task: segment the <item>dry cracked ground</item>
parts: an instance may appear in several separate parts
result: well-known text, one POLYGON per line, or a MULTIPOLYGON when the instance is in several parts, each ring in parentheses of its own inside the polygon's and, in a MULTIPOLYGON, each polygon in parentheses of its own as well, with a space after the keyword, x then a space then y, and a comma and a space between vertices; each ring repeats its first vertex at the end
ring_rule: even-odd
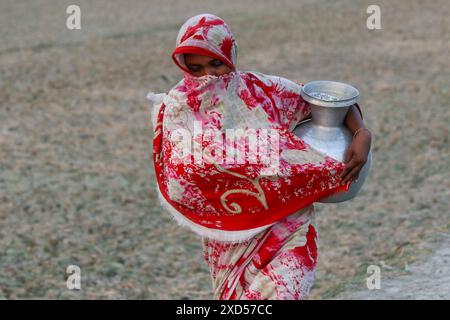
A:
MULTIPOLYGON (((39 0, 25 1, 1 0, 0 8, 0 298, 24 299, 199 299, 212 297, 208 269, 202 260, 200 238, 174 224, 158 204, 151 158, 150 106, 144 95, 149 91, 168 91, 182 76, 170 58, 179 28, 188 17, 205 12, 217 14, 228 22, 239 44, 238 68, 278 75, 301 82, 320 79, 330 79, 351 83, 360 90, 365 122, 373 133, 373 164, 370 175, 360 195, 348 203, 316 205, 320 234, 320 260, 311 299, 327 299, 364 290, 367 266, 379 265, 384 279, 411 275, 411 266, 431 260, 449 234, 450 160, 449 150, 450 90, 449 44, 450 40, 450 8, 446 0, 424 2, 416 0, 380 1, 382 30, 369 31, 366 27, 368 1, 231 0, 227 1, 136 0, 132 1, 76 0, 81 9, 81 30, 67 30, 66 25, 66 7, 74 1, 39 0), (73 264, 81 267, 81 291, 66 289, 66 267, 73 264)), ((420 271, 416 277, 428 275, 420 271)))

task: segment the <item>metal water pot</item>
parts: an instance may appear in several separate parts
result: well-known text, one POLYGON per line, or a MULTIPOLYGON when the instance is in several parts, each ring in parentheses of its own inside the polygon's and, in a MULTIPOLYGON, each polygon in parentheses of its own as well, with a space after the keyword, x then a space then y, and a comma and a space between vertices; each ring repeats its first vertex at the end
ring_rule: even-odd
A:
MULTIPOLYGON (((311 109, 312 119, 301 122, 294 130, 294 133, 301 138, 314 149, 327 155, 339 161, 343 162, 345 153, 353 138, 352 134, 349 129, 345 126, 344 121, 345 117, 350 106, 356 103, 360 94, 357 89, 347 84, 333 81, 312 81, 303 86, 301 94, 302 98, 310 104, 311 109)), ((367 161, 361 170, 357 181, 352 182, 347 192, 340 192, 328 197, 322 199, 318 202, 330 203, 346 201, 353 198, 358 194, 368 175, 372 160, 372 153, 370 150, 367 161)))

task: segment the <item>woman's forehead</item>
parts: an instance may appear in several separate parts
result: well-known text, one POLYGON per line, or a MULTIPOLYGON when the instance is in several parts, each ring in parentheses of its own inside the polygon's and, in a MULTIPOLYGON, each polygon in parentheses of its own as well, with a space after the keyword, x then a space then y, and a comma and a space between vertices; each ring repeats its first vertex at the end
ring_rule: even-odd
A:
POLYGON ((203 55, 197 54, 191 54, 187 53, 189 54, 185 54, 185 61, 186 63, 195 64, 202 64, 210 62, 211 60, 215 60, 214 58, 203 55))

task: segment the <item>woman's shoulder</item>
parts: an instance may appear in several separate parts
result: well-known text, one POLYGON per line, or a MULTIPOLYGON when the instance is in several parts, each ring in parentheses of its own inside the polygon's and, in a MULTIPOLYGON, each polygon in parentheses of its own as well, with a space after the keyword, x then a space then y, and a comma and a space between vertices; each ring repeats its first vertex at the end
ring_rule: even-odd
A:
POLYGON ((257 71, 243 71, 248 74, 249 73, 254 75, 260 80, 264 82, 268 82, 268 81, 284 86, 282 87, 287 87, 294 90, 295 91, 299 90, 303 85, 301 82, 292 80, 289 79, 281 76, 275 75, 267 74, 257 71))

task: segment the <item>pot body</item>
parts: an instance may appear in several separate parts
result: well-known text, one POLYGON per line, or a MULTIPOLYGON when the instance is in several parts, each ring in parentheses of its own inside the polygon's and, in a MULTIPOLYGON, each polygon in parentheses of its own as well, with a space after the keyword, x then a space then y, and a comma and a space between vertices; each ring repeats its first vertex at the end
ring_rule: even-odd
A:
MULTIPOLYGON (((353 136, 349 129, 345 126, 344 121, 345 117, 350 106, 356 103, 359 94, 357 90, 350 86, 342 83, 327 81, 314 81, 304 85, 301 97, 310 104, 311 109, 312 119, 300 123, 294 130, 294 134, 298 136, 314 149, 335 159, 342 162, 344 161, 345 153, 352 141, 353 136), (320 101, 315 97, 308 95, 312 92, 324 92, 337 98, 337 100, 331 101, 320 101)), ((329 203, 342 202, 352 199, 358 194, 368 175, 372 160, 372 153, 370 150, 367 161, 361 170, 357 181, 351 182, 348 192, 340 192, 328 197, 322 199, 318 202, 329 203)))

